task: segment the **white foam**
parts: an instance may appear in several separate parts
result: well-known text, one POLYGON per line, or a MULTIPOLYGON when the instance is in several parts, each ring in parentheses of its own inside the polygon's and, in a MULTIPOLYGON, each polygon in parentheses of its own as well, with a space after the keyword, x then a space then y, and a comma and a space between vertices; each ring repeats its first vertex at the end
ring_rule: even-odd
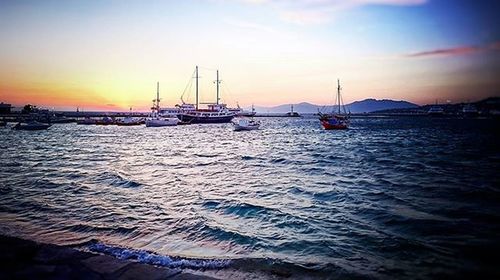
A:
POLYGON ((135 260, 139 262, 148 264, 168 267, 173 268, 209 269, 218 269, 230 266, 231 260, 225 259, 192 259, 168 256, 155 254, 147 251, 141 250, 130 249, 106 245, 101 243, 95 243, 88 246, 89 251, 110 255, 122 259, 135 260))

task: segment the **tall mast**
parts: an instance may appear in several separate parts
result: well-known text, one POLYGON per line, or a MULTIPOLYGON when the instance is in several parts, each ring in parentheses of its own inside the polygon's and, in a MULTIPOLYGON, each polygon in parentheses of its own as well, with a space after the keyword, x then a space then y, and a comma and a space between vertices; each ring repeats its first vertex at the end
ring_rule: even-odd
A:
POLYGON ((196 66, 196 72, 195 70, 196 74, 196 110, 198 110, 199 99, 198 98, 198 66, 196 66))
POLYGON ((157 82, 157 92, 156 105, 156 109, 158 113, 159 111, 159 101, 160 103, 159 94, 159 82, 157 82))
POLYGON ((219 72, 217 69, 216 74, 217 72, 216 76, 217 74, 216 79, 216 86, 217 90, 216 103, 218 106, 219 102, 219 82, 220 84, 219 77, 219 72))
POLYGON ((340 89, 341 91, 340 82, 338 78, 337 96, 338 104, 338 111, 339 115, 341 112, 340 105, 341 107, 340 96, 340 89))

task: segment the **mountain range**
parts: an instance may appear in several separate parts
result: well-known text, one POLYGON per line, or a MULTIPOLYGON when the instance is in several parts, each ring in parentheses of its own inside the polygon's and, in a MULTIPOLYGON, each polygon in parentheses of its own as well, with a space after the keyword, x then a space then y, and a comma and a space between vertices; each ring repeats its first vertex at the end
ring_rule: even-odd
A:
MULTIPOLYGON (((392 109, 415 108, 419 107, 418 105, 405 101, 398 101, 386 99, 379 100, 373 99, 367 99, 360 101, 356 101, 346 105, 346 109, 352 113, 367 113, 375 111, 392 109)), ((286 113, 291 111, 291 105, 293 105, 293 111, 304 114, 313 113, 317 113, 319 109, 322 112, 329 112, 338 107, 336 106, 330 106, 318 105, 304 102, 296 104, 288 104, 280 105, 272 107, 267 107, 255 106, 256 112, 261 113, 286 113)))

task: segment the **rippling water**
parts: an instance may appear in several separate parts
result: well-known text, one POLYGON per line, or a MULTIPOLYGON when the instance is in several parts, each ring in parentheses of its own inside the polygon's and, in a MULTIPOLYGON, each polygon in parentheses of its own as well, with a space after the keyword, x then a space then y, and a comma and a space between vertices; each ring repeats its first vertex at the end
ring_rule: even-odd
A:
POLYGON ((280 270, 283 276, 305 275, 322 277, 425 278, 466 276, 484 273, 498 276, 497 262, 500 257, 500 157, 498 121, 413 118, 355 118, 349 131, 323 131, 317 120, 312 118, 262 118, 262 131, 233 132, 229 124, 199 125, 158 128, 103 126, 54 125, 49 130, 31 132, 0 129, 0 229, 2 233, 53 243, 85 247, 90 250, 162 265, 193 268, 250 267, 280 270))

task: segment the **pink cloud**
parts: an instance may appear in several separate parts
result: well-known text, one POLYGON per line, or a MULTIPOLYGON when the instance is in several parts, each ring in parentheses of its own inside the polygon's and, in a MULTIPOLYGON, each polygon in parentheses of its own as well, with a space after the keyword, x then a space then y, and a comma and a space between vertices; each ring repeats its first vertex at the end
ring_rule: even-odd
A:
POLYGON ((426 4, 429 0, 239 0, 245 3, 264 5, 269 5, 276 10, 283 21, 301 25, 310 24, 323 24, 332 21, 336 15, 350 9, 368 5, 410 6, 413 6, 426 4))
POLYGON ((500 51, 500 42, 495 42, 490 44, 481 46, 460 46, 449 48, 437 49, 407 54, 406 53, 405 57, 422 57, 445 56, 452 56, 465 55, 489 51, 500 51))

